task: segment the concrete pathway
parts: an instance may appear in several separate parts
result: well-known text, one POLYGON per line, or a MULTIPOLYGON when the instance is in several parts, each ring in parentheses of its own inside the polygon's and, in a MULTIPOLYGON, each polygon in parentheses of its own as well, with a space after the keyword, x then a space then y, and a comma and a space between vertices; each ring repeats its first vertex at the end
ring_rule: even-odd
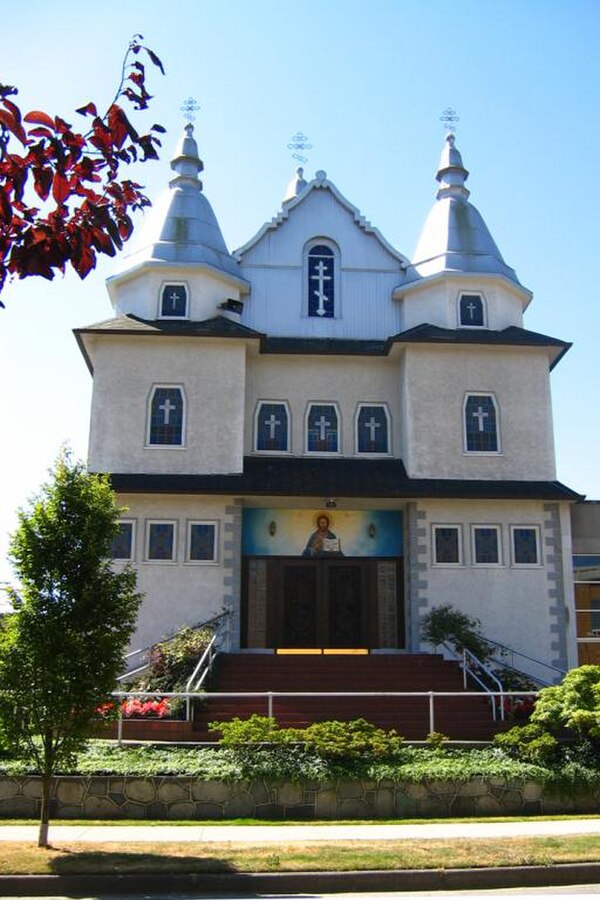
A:
MULTIPOLYGON (((309 824, 293 825, 154 825, 50 825, 50 839, 54 841, 83 842, 140 842, 147 843, 170 842, 194 842, 281 843, 350 840, 422 840, 463 838, 497 838, 589 834, 600 834, 600 818, 583 819, 540 820, 511 822, 472 822, 424 824, 379 824, 313 825, 309 824)), ((6 825, 0 825, 0 841, 36 841, 38 829, 36 825, 6 825)))

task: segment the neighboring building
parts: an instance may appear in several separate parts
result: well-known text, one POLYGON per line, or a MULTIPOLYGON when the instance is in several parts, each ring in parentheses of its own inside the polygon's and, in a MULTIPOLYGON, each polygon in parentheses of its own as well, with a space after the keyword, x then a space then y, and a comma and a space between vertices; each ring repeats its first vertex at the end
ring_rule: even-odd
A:
POLYGON ((107 284, 115 317, 75 333, 94 379, 89 460, 91 470, 109 472, 126 511, 114 561, 134 561, 144 596, 135 646, 144 646, 181 627, 229 612, 225 649, 362 648, 382 652, 421 650, 420 619, 430 608, 447 602, 480 619, 485 635, 565 670, 577 658, 569 507, 579 497, 556 480, 549 375, 570 344, 523 328, 523 314, 532 297, 502 257, 464 184, 468 175, 451 134, 447 138, 437 175, 439 189, 412 261, 392 247, 321 171, 307 184, 300 169, 289 187, 280 213, 239 250, 230 255, 197 174, 202 168, 191 126, 187 126, 171 166, 175 174, 134 249, 107 284))
POLYGON ((573 555, 578 644, 578 658, 580 664, 600 664, 600 501, 586 501, 575 504, 572 508, 573 555))

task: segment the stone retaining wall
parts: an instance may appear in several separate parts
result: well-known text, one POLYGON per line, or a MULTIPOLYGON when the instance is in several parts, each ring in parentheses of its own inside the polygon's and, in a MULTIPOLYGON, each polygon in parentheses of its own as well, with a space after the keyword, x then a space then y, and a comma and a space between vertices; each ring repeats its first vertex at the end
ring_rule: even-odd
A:
MULTIPOLYGON (((537 783, 518 779, 476 778, 467 783, 450 781, 418 784, 340 780, 325 782, 277 783, 259 779, 248 782, 201 781, 191 777, 62 776, 55 779, 52 816, 60 818, 137 819, 226 819, 246 817, 269 819, 316 819, 391 818, 564 813, 568 812, 595 813, 600 812, 600 786, 597 793, 576 798, 560 798, 549 794, 537 783)), ((40 810, 41 782, 36 776, 0 777, 0 817, 38 817, 40 810)))

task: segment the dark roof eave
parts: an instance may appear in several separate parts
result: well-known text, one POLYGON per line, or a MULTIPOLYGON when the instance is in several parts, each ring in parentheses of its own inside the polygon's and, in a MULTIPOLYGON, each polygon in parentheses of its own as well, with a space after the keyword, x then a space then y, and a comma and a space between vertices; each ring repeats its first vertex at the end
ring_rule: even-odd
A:
POLYGON ((168 474, 112 473, 111 478, 114 489, 121 493, 220 494, 242 496, 324 496, 390 499, 432 498, 565 500, 575 502, 583 497, 558 481, 518 481, 443 479, 409 479, 400 460, 364 460, 245 457, 244 472, 238 474, 184 475, 168 474))

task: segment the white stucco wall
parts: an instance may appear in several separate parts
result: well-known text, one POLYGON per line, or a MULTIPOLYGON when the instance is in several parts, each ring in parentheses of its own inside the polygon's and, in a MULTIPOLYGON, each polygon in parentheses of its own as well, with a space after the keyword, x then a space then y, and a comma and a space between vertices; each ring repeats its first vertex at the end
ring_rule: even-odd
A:
POLYGON ((311 192, 276 229, 271 229, 243 255, 239 272, 252 283, 251 293, 244 310, 243 325, 278 336, 300 336, 369 339, 383 339, 400 330, 400 309, 391 298, 392 291, 402 279, 400 260, 387 251, 380 241, 357 224, 352 213, 338 202, 329 190, 317 190, 311 192), (336 243, 340 251, 340 280, 336 302, 340 317, 319 319, 302 314, 305 284, 303 277, 303 253, 306 243, 314 238, 326 238, 336 243))
POLYGON ((454 329, 460 327, 459 308, 459 298, 462 293, 480 294, 483 298, 486 329, 501 330, 510 326, 523 327, 523 293, 504 279, 481 275, 468 277, 450 275, 443 278, 435 279, 419 287, 412 288, 401 300, 397 301, 401 306, 401 329, 407 330, 423 323, 429 323, 443 328, 454 329))
POLYGON ((354 456, 356 451, 355 428, 355 417, 359 403, 386 403, 391 417, 391 454, 399 457, 401 445, 397 359, 387 357, 362 357, 266 355, 257 355, 254 350, 249 350, 247 369, 247 382, 244 445, 246 454, 252 452, 254 447, 254 417, 258 401, 287 401, 291 416, 291 454, 300 456, 305 452, 306 436, 306 418, 309 402, 328 402, 337 404, 340 418, 341 456, 354 456))
POLYGON ((96 341, 94 355, 94 385, 92 403, 89 464, 93 471, 152 473, 232 473, 241 471, 245 381, 245 345, 238 341, 213 339, 114 336, 104 335, 96 341), (183 386, 187 405, 184 447, 146 447, 149 400, 153 387, 158 384, 183 386))
MULTIPOLYGON (((224 579, 225 511, 229 498, 170 495, 122 495, 118 497, 119 504, 127 508, 122 518, 135 521, 135 546, 133 562, 138 573, 138 589, 144 596, 138 619, 138 626, 131 644, 132 649, 143 648, 173 633, 183 626, 200 624, 223 612, 224 579), (218 530, 218 554, 216 563, 186 563, 187 550, 186 546, 187 524, 189 520, 216 521, 218 530), (174 522, 177 548, 175 561, 146 561, 146 542, 147 524, 149 520, 174 522)), ((122 567, 124 563, 114 562, 115 569, 122 567)))
POLYGON ((406 348, 403 391, 407 412, 406 453, 404 459, 408 474, 413 477, 538 480, 551 480, 556 477, 555 470, 548 360, 545 348, 490 347, 413 345, 406 348), (501 452, 488 455, 464 452, 463 404, 467 393, 493 394, 497 402, 501 452))
POLYGON ((141 318, 151 320, 159 318, 162 289, 167 283, 185 284, 188 291, 188 319, 195 321, 203 321, 219 314, 218 304, 229 298, 238 300, 240 295, 239 288, 232 279, 194 264, 180 264, 176 266, 150 263, 132 274, 107 282, 115 315, 131 314, 141 318))
MULTIPOLYGON (((432 501, 419 502, 419 509, 426 514, 420 524, 423 529, 423 540, 426 550, 421 578, 423 583, 422 598, 427 601, 420 609, 421 615, 436 606, 448 603, 481 621, 481 631, 485 636, 549 664, 556 664, 559 651, 552 648, 557 636, 555 629, 559 618, 561 627, 565 628, 565 606, 571 606, 572 585, 569 580, 569 536, 561 516, 562 544, 557 555, 553 542, 557 534, 550 528, 547 508, 542 501, 432 501), (511 560, 510 525, 538 526, 540 537, 541 564, 535 567, 515 566, 511 560), (433 525, 460 525, 462 532, 463 564, 459 566, 435 565, 433 561, 433 525), (473 525, 498 525, 501 529, 501 565, 473 565, 471 529, 473 525), (561 570, 565 581, 552 577, 561 570), (552 595, 555 588, 561 593, 559 597, 552 595)), ((574 643, 571 635, 567 641, 568 663, 573 664, 574 643)), ((568 504, 562 504, 565 514, 568 519, 568 504)), ((548 679, 549 671, 538 673, 548 679)))

